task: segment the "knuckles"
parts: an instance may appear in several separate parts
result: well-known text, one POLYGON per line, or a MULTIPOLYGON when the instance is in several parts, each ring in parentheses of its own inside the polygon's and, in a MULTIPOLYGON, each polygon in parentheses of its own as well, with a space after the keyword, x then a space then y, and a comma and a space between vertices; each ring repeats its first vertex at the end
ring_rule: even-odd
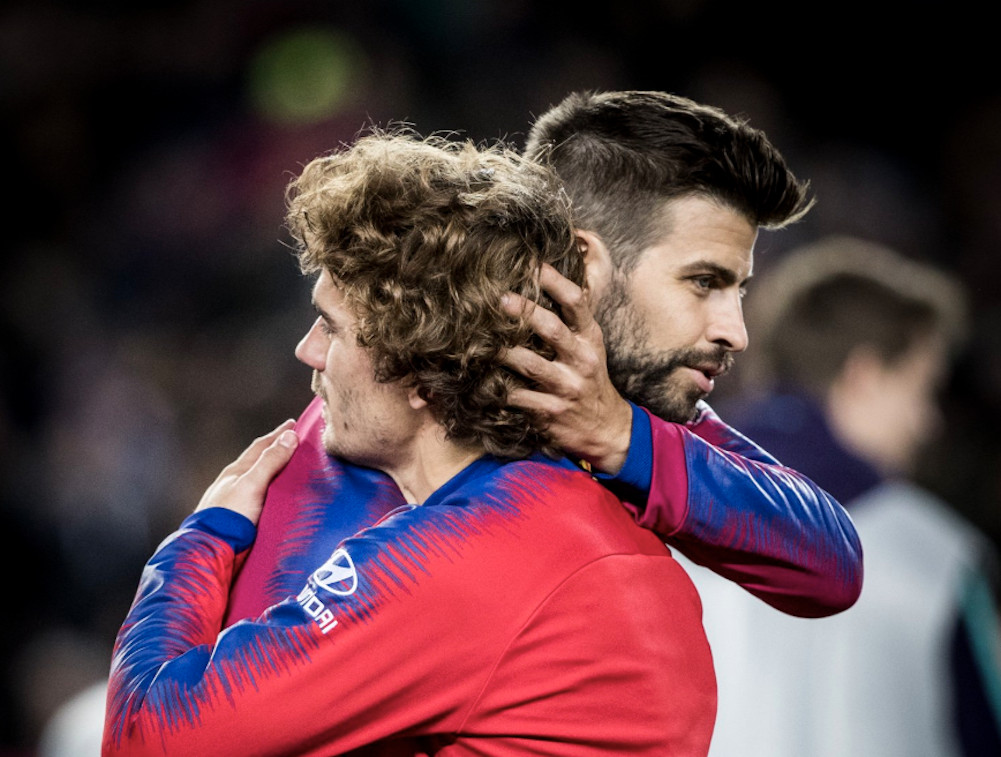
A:
POLYGON ((577 311, 589 308, 589 304, 588 297, 582 289, 578 288, 573 288, 575 289, 567 293, 562 299, 563 306, 577 311))

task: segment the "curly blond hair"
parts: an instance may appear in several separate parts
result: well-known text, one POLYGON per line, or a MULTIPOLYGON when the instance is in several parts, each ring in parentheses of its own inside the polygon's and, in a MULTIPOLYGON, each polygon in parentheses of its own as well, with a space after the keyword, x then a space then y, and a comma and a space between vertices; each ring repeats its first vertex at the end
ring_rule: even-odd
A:
POLYGON ((377 380, 384 382, 401 381, 416 388, 452 441, 477 444, 498 457, 519 458, 540 449, 552 454, 551 443, 539 418, 507 404, 509 390, 526 382, 500 364, 502 350, 519 344, 550 356, 525 323, 514 320, 501 309, 501 297, 509 290, 554 308, 540 290, 537 273, 545 262, 579 285, 585 285, 583 258, 575 242, 569 203, 553 174, 502 143, 479 146, 438 136, 420 137, 408 131, 371 131, 345 150, 312 160, 288 187, 286 224, 296 244, 303 273, 329 272, 343 291, 346 302, 358 320, 358 343, 370 350, 377 380))

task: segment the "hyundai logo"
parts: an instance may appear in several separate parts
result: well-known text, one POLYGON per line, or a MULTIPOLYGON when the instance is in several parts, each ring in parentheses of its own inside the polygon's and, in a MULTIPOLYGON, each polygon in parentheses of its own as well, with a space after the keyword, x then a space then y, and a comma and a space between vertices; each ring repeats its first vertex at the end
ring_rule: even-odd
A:
POLYGON ((358 584, 358 578, 355 566, 347 551, 343 548, 338 548, 313 574, 313 579, 318 586, 331 593, 342 596, 349 596, 356 591, 358 584))

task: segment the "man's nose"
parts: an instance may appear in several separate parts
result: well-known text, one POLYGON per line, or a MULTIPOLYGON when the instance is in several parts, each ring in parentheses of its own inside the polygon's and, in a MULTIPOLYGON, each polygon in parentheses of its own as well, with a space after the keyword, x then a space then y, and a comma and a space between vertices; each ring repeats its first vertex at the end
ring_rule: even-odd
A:
POLYGON ((747 348, 749 341, 743 314, 742 301, 738 291, 724 296, 713 311, 707 334, 707 339, 715 344, 722 346, 733 352, 742 352, 747 348))
POLYGON ((309 367, 318 371, 323 369, 325 365, 326 352, 323 338, 319 328, 319 319, 317 319, 296 346, 295 353, 296 358, 309 367))

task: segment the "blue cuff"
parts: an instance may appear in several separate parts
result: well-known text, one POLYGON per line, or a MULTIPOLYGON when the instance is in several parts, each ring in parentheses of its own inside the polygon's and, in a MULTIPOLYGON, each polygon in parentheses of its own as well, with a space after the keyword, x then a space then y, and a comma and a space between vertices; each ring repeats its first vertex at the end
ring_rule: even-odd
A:
POLYGON ((625 462, 619 472, 615 475, 600 473, 595 474, 596 478, 623 500, 642 505, 647 502, 652 481, 653 451, 651 423, 648 415, 643 409, 630 402, 632 417, 630 444, 625 462))
POLYGON ((193 528, 208 533, 221 539, 229 544, 237 554, 249 548, 255 540, 257 531, 256 526, 245 516, 227 508, 219 507, 210 507, 193 513, 185 518, 180 528, 193 528))

